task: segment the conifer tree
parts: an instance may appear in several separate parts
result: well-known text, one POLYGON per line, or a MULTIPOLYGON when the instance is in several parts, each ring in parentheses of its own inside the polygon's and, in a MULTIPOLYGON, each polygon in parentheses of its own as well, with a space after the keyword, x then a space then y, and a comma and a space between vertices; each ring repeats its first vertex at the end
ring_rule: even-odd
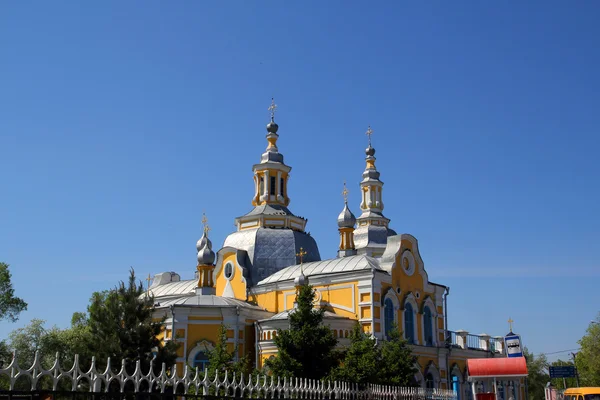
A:
POLYGON ((101 362, 110 357, 114 367, 120 368, 121 360, 125 360, 130 368, 135 365, 135 361, 140 360, 144 371, 147 371, 151 359, 156 355, 155 368, 160 369, 163 362, 168 366, 175 364, 177 344, 173 341, 166 342, 164 346, 158 338, 163 326, 164 319, 154 319, 154 300, 152 296, 144 295, 145 291, 141 282, 136 283, 135 273, 132 268, 127 285, 121 281, 116 288, 106 292, 94 293, 88 308, 89 316, 88 322, 91 336, 91 353, 101 362))
POLYGON ((220 376, 224 376, 225 371, 232 373, 248 375, 252 372, 249 360, 247 356, 240 357, 236 362, 235 354, 239 351, 235 346, 232 352, 229 352, 227 342, 227 327, 222 324, 219 331, 217 343, 216 343, 215 347, 208 352, 209 362, 207 369, 210 379, 214 378, 215 372, 218 371, 220 376))
POLYGON ((350 345, 344 355, 341 365, 331 372, 331 379, 341 381, 356 383, 362 385, 375 382, 380 358, 380 352, 375 339, 365 334, 357 322, 350 336, 350 345))
POLYGON ((339 355, 334 349, 338 342, 329 328, 323 325, 324 309, 314 309, 313 304, 315 293, 311 285, 301 285, 298 291, 296 308, 291 311, 289 315, 290 328, 286 330, 279 330, 274 340, 278 350, 278 355, 266 361, 266 366, 275 376, 320 379, 328 375, 333 368, 337 366, 339 359, 339 355))
POLYGON ((407 341, 403 338, 398 328, 395 325, 388 331, 386 340, 381 343, 380 367, 377 376, 377 382, 381 384, 403 386, 414 386, 414 379, 416 358, 412 353, 407 341))

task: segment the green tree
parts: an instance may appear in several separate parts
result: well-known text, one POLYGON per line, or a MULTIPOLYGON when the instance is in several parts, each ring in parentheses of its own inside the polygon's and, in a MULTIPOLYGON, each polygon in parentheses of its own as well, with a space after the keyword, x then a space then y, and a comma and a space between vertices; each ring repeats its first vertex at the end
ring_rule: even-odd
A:
POLYGON ((528 375, 527 380, 528 384, 529 400, 541 400, 545 399, 545 386, 550 380, 548 373, 547 373, 549 365, 545 355, 534 356, 526 347, 522 350, 527 363, 528 375))
POLYGON ((583 386, 600 386, 600 314, 594 322, 590 323, 586 331, 586 333, 578 342, 581 349, 576 356, 576 364, 580 379, 580 384, 583 386))
POLYGON ((146 295, 141 281, 137 284, 135 274, 132 268, 127 284, 120 282, 118 286, 111 291, 94 293, 88 308, 89 315, 88 319, 75 318, 77 323, 86 323, 89 327, 91 341, 90 346, 91 353, 101 362, 110 357, 113 366, 118 369, 122 360, 126 360, 127 367, 132 368, 139 359, 143 368, 147 369, 152 358, 156 355, 155 367, 159 370, 163 361, 168 366, 175 364, 177 344, 173 341, 166 342, 164 346, 158 338, 163 326, 164 319, 154 319, 154 298, 146 295))
POLYGON ((209 374, 209 378, 213 378, 216 371, 219 371, 219 375, 223 376, 226 371, 237 374, 241 373, 245 375, 252 373, 252 369, 248 357, 244 356, 236 360, 236 355, 238 351, 237 347, 234 347, 230 353, 227 341, 227 327, 222 324, 219 333, 217 342, 214 348, 208 352, 209 360, 209 364, 207 368, 209 374))
POLYGON ((46 339, 47 335, 47 329, 45 326, 45 321, 40 319, 32 319, 29 324, 21 328, 16 329, 9 334, 9 348, 16 353, 16 358, 21 368, 29 368, 33 363, 36 351, 39 351, 40 355, 46 357, 50 357, 48 353, 52 351, 49 347, 46 339))
POLYGON ((331 378, 335 380, 357 383, 362 385, 377 382, 377 374, 379 369, 381 354, 375 339, 365 334, 357 322, 350 336, 350 345, 345 352, 341 365, 340 365, 332 371, 331 378))
POLYGON ((223 323, 220 327, 217 343, 213 349, 209 351, 209 364, 207 368, 210 376, 214 376, 215 371, 223 372, 223 373, 231 368, 234 358, 234 353, 229 351, 227 347, 227 329, 223 323))
POLYGON ((11 275, 8 264, 0 262, 0 320, 8 319, 10 321, 14 322, 18 320, 19 314, 27 309, 27 303, 20 298, 14 296, 14 291, 11 280, 11 275))
POLYGON ((412 353, 407 341, 403 337, 395 325, 387 335, 387 340, 383 341, 381 345, 381 356, 379 373, 377 375, 378 383, 387 385, 410 386, 414 386, 414 379, 416 358, 412 353))
POLYGON ((278 355, 266 361, 265 365, 276 376, 297 377, 315 379, 320 379, 328 375, 339 362, 339 354, 334 349, 338 341, 327 326, 323 325, 324 309, 314 309, 313 305, 315 293, 311 285, 302 285, 297 296, 297 307, 290 312, 289 317, 290 328, 286 330, 279 330, 274 340, 278 350, 278 355))

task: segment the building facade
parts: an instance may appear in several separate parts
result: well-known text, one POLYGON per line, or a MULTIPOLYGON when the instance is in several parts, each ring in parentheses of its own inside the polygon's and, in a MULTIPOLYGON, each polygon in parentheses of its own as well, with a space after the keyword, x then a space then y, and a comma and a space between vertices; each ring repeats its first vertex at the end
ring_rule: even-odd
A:
MULTIPOLYGON (((273 340, 279 330, 289 327, 288 317, 294 306, 297 285, 309 280, 317 294, 315 305, 325 309, 325 322, 333 331, 341 347, 349 345, 349 334, 356 323, 379 340, 385 340, 390 329, 401 329, 418 359, 416 382, 423 387, 456 389, 461 399, 471 399, 472 395, 466 382, 466 358, 505 357, 502 339, 484 334, 474 335, 464 331, 451 332, 447 329, 445 300, 450 288, 430 281, 420 254, 417 239, 409 234, 397 234, 390 226, 390 220, 384 216, 383 185, 375 165, 375 150, 371 144, 369 127, 369 144, 365 152, 365 167, 360 184, 361 201, 359 218, 354 216, 346 202, 337 219, 340 241, 337 258, 322 260, 316 241, 305 231, 307 220, 292 213, 289 207, 288 180, 291 167, 286 164, 277 146, 278 128, 272 113, 267 129, 267 147, 257 164, 253 166, 254 193, 251 199, 253 210, 235 219, 236 231, 227 236, 222 247, 215 252, 208 236, 208 226, 197 244, 198 255, 195 280, 182 280, 174 271, 156 274, 149 289, 155 299, 157 317, 166 317, 163 339, 180 342, 177 364, 180 371, 185 364, 203 367, 208 363, 207 353, 215 344, 221 324, 226 325, 228 342, 232 350, 237 349, 237 356, 248 355, 260 369, 266 360, 278 353, 273 340)), ((506 399, 523 399, 523 381, 514 381, 506 391, 506 399)))

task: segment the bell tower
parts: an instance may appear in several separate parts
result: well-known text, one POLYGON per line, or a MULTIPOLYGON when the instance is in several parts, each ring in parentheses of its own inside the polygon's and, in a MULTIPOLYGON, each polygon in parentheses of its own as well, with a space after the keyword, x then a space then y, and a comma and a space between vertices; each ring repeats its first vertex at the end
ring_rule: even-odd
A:
POLYGON ((380 257, 384 252, 387 242, 387 236, 394 231, 388 230, 388 225, 390 220, 383 215, 384 205, 382 195, 383 183, 380 179, 380 174, 377 170, 375 164, 375 149, 372 147, 371 138, 373 131, 369 125, 367 133, 369 144, 365 151, 366 157, 366 166, 360 183, 361 195, 361 202, 360 206, 362 213, 357 219, 357 227, 354 233, 355 237, 355 243, 358 254, 364 254, 375 257, 380 257))
POLYGON ((288 206, 290 202, 287 192, 287 183, 291 167, 284 164, 283 156, 278 150, 277 145, 277 141, 279 137, 277 133, 279 127, 274 121, 275 112, 277 107, 273 99, 268 109, 271 115, 271 120, 267 125, 267 133, 266 137, 268 144, 266 151, 262 154, 260 163, 253 166, 255 189, 255 194, 251 203, 255 206, 266 205, 275 205, 288 206))

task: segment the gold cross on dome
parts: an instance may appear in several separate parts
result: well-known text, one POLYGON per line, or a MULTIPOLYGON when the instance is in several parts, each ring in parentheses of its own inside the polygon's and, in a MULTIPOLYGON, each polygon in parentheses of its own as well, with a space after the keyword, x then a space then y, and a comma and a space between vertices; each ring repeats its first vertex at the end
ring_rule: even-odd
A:
POLYGON ((347 203, 347 200, 349 192, 346 186, 346 182, 345 180, 343 185, 344 187, 342 193, 342 194, 344 198, 345 203, 347 203))
POLYGON ((203 232, 207 234, 210 229, 211 229, 208 224, 208 220, 204 212, 203 213, 203 217, 201 221, 203 225, 203 232))
POLYGON ((371 128, 369 124, 368 129, 366 132, 367 137, 368 136, 369 143, 369 147, 371 147, 371 135, 373 134, 373 130, 371 128))
POLYGON ((307 252, 301 247, 299 251, 296 255, 296 256, 300 258, 300 264, 304 263, 303 262, 303 257, 307 255, 307 252))
POLYGON ((152 279, 150 273, 149 273, 146 279, 147 283, 147 287, 149 290, 150 282, 152 279))
POLYGON ((277 106, 274 101, 274 98, 272 98, 272 100, 271 104, 268 108, 268 112, 269 110, 271 117, 272 122, 274 119, 275 112, 277 108, 277 106))
POLYGON ((513 325, 512 325, 514 322, 514 320, 511 320, 513 319, 509 317, 508 321, 510 330, 511 333, 513 330, 513 325))

